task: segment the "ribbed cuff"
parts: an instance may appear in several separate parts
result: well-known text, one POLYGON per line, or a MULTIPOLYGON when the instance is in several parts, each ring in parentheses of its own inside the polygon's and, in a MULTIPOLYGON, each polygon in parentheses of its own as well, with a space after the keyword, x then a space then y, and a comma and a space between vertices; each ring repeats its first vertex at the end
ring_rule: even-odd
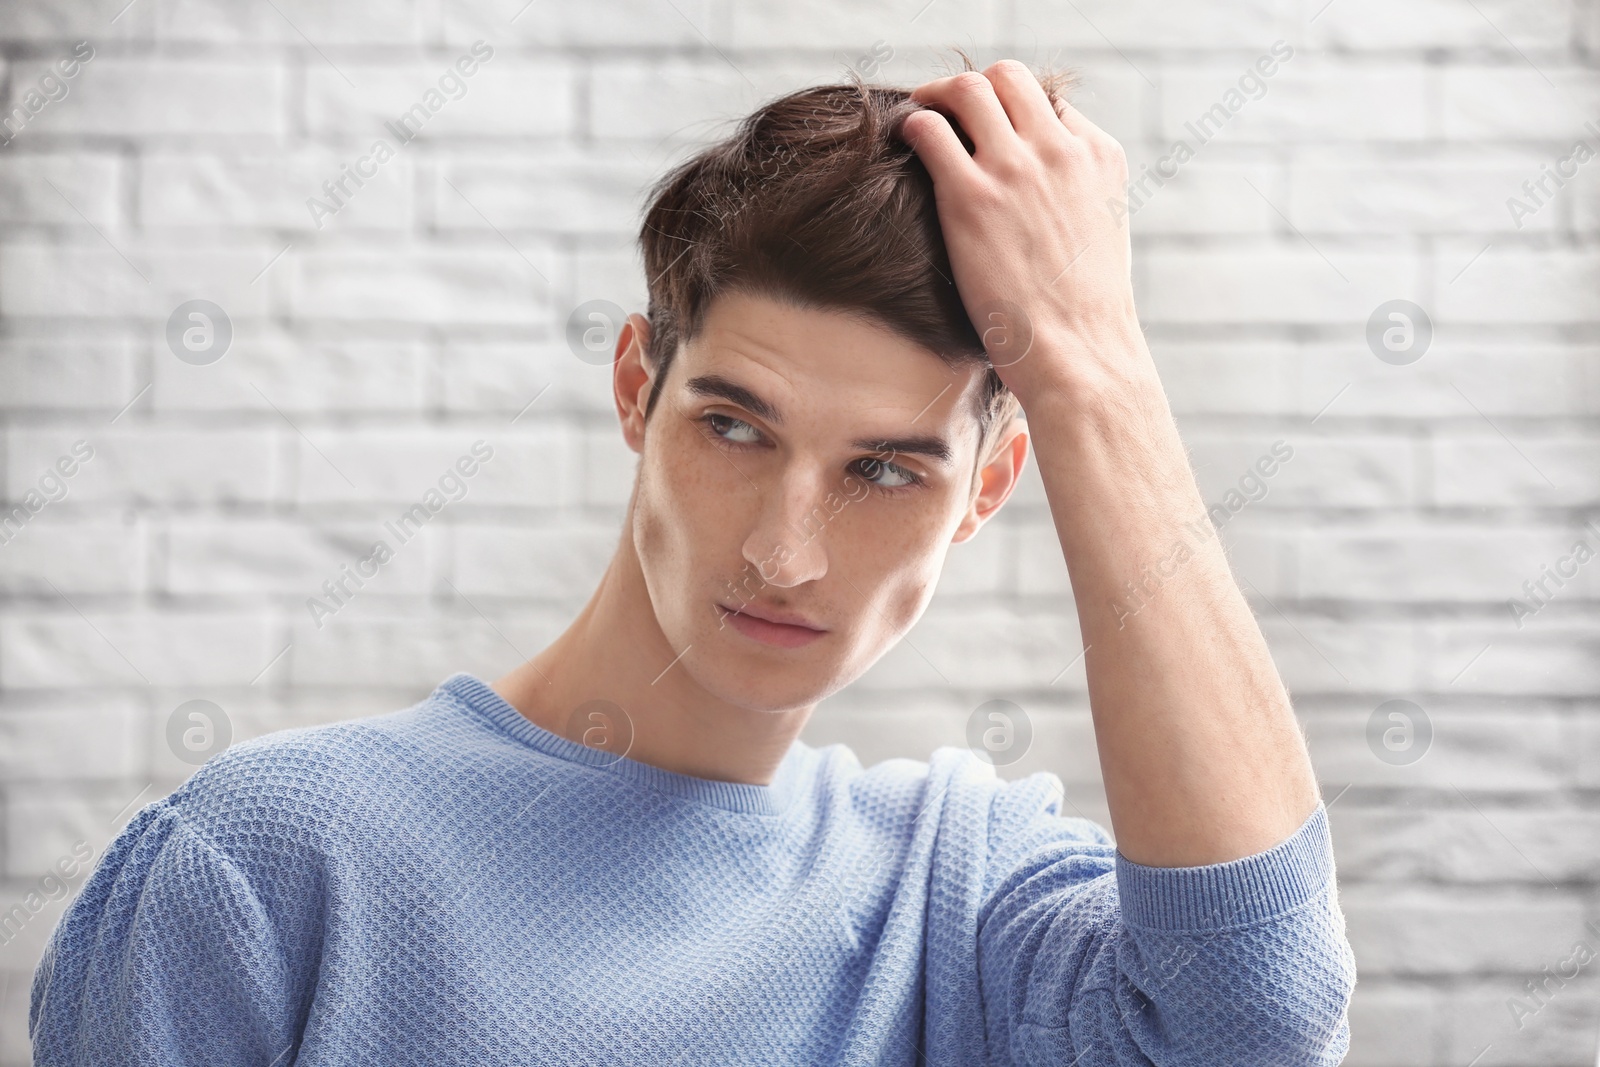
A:
POLYGON ((1223 929, 1273 919, 1315 898, 1334 883, 1334 862, 1325 806, 1320 805, 1291 837, 1266 851, 1225 863, 1193 867, 1164 868, 1141 865, 1116 854, 1115 868, 1123 920, 1131 925, 1168 931, 1223 929))

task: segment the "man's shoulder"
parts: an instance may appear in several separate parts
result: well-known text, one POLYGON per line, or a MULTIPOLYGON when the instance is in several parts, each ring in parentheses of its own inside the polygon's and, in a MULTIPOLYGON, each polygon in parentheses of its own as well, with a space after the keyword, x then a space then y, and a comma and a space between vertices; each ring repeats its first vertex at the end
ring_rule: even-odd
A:
POLYGON ((206 762, 166 800, 188 826, 219 846, 235 845, 243 838, 308 839, 356 827, 378 816, 392 817, 434 794, 436 784, 461 764, 457 757, 476 731, 468 716, 439 690, 411 706, 372 715, 276 731, 235 744, 206 762))

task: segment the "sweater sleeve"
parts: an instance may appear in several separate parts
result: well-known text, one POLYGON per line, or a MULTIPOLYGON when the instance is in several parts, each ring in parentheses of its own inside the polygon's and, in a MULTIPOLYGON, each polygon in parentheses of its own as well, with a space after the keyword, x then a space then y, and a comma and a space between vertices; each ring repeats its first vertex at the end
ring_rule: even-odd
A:
POLYGON ((284 953, 265 908, 240 868, 183 822, 176 809, 163 800, 144 809, 114 841, 53 932, 33 980, 29 1024, 36 1067, 120 1065, 279 1067, 292 1061, 295 1031, 288 1008, 290 983, 284 953))
POLYGON ((1347 1009, 1356 974, 1335 889, 1333 860, 1325 810, 1320 806, 1291 837, 1265 852, 1223 864, 1182 868, 1145 867, 1123 858, 1093 824, 1056 815, 1060 783, 1048 774, 1038 786, 1013 783, 996 797, 990 827, 1007 835, 991 842, 991 862, 997 864, 979 911, 978 958, 988 1044, 995 1063, 1058 1067, 1214 1067, 1218 1064, 1335 1065, 1348 1049, 1347 1009))

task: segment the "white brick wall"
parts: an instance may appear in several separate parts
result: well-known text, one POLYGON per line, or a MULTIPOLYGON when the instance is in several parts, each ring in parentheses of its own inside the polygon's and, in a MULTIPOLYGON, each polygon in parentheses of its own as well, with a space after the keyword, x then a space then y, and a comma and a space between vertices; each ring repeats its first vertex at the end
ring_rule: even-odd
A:
MULTIPOLYGON (((569 355, 561 330, 576 304, 601 297, 641 311, 645 287, 633 245, 645 185, 673 161, 772 94, 835 77, 883 42, 895 53, 879 78, 909 85, 948 69, 947 45, 1082 69, 1081 108, 1125 143, 1137 175, 1281 38, 1295 53, 1135 215, 1136 285, 1146 327, 1208 501, 1218 501, 1276 440, 1295 453, 1221 533, 1301 713, 1331 808, 1360 980, 1351 1065, 1593 1065, 1600 1040, 1600 987, 1591 967, 1518 1030, 1506 1004, 1531 974, 1565 959, 1600 911, 1600 565, 1589 564, 1519 629, 1506 603, 1600 519, 1600 160, 1518 226, 1505 204, 1600 118, 1600 0, 1307 0, 835 3, 613 0, 589 4, 406 0, 357 5, 203 0, 0 0, 0 100, 12 108, 48 66, 87 39, 96 55, 0 152, 0 482, 9 508, 79 439, 95 454, 0 554, 0 908, 11 906, 79 839, 98 849, 129 815, 192 771, 167 749, 164 723, 178 703, 204 697, 226 708, 235 738, 401 707, 459 668, 492 678, 557 634, 583 600, 614 544, 634 462, 615 431, 606 373, 569 355), (303 605, 478 438, 496 449, 469 489, 319 630, 303 605), (320 227, 305 206, 478 39, 495 52, 426 127, 320 227), (1422 303, 1437 327, 1430 352, 1408 367, 1379 362, 1363 339, 1372 310, 1395 297, 1422 303), (164 342, 167 316, 195 297, 224 306, 235 328, 228 355, 207 367, 177 361, 164 342), (1396 696, 1419 702, 1433 721, 1433 749, 1409 767, 1380 762, 1365 739, 1372 710, 1396 696)), ((970 709, 1004 695, 1034 715, 1034 749, 1006 774, 1055 769, 1077 811, 1105 819, 1069 586, 1034 467, 1021 493, 975 543, 956 547, 928 616, 863 679, 819 708, 806 738, 851 743, 868 762, 961 742, 970 709)), ((28 980, 59 903, 0 948, 0 1067, 25 1063, 28 980)))

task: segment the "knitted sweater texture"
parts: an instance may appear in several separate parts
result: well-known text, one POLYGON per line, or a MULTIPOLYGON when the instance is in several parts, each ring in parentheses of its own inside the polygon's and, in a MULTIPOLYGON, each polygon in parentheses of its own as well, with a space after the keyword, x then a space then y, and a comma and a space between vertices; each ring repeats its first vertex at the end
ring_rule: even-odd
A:
POLYGON ((689 777, 581 745, 532 723, 474 676, 458 672, 417 705, 387 715, 267 735, 215 756, 173 794, 140 810, 111 844, 54 931, 33 982, 30 1023, 36 1065, 236 1067, 634 1065, 994 1065, 1264 1067, 1338 1064, 1348 1045, 1346 1010, 1355 972, 1337 899, 1326 812, 1320 806, 1290 838, 1258 855, 1207 867, 1151 868, 1127 861, 1095 823, 1062 815, 1060 779, 1043 772, 1008 782, 964 748, 862 767, 847 747, 793 743, 770 786, 689 777))

